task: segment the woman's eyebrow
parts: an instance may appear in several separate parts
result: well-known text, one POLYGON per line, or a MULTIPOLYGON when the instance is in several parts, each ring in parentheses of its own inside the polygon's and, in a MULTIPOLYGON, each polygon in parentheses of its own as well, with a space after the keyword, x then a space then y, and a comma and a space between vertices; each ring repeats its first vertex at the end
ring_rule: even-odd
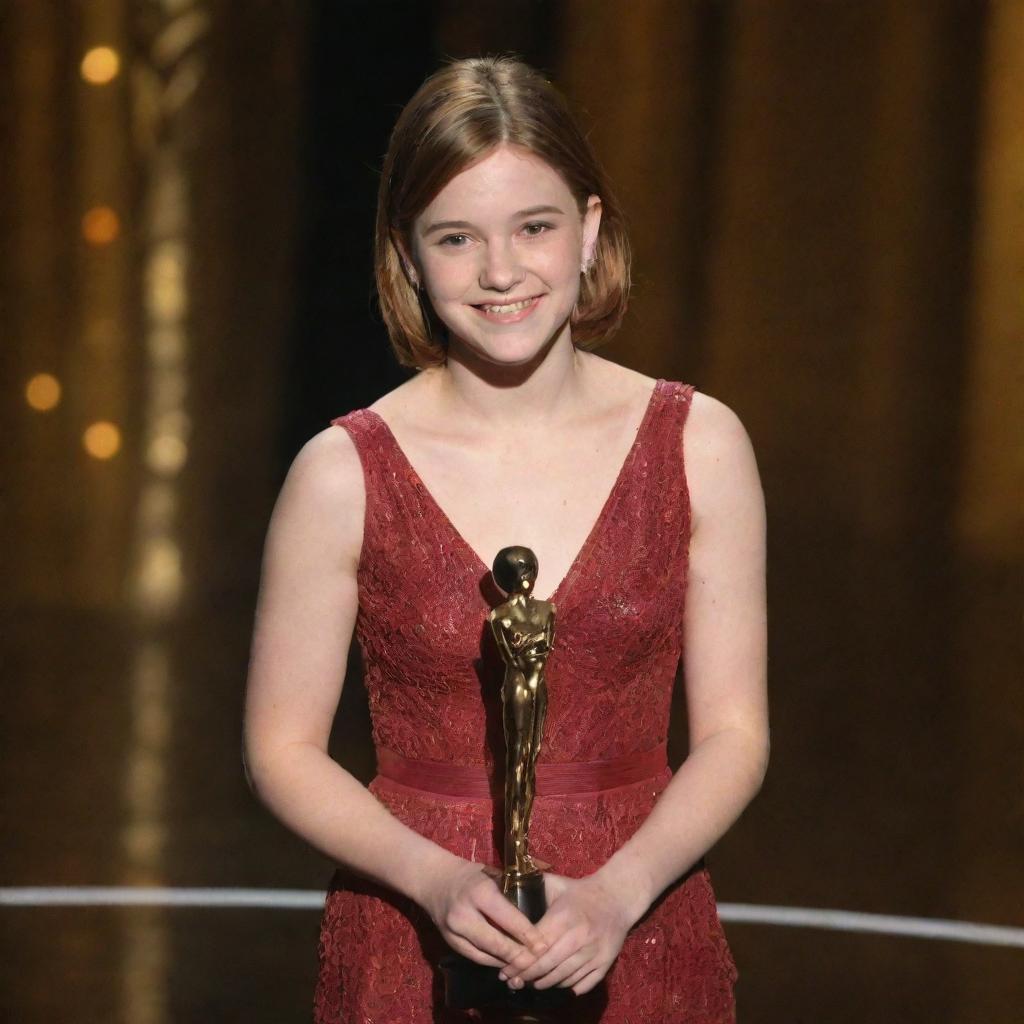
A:
POLYGON ((512 219, 518 219, 522 217, 532 216, 544 213, 564 214, 564 211, 559 207, 551 205, 539 205, 519 211, 512 215, 512 219))
MULTIPOLYGON (((560 207, 549 205, 540 205, 518 211, 511 215, 510 220, 516 220, 520 218, 542 214, 555 214, 564 215, 564 211, 560 207)), ((442 221, 431 224, 424 230, 423 235, 425 236, 439 230, 450 229, 472 229, 476 226, 466 221, 442 221)))

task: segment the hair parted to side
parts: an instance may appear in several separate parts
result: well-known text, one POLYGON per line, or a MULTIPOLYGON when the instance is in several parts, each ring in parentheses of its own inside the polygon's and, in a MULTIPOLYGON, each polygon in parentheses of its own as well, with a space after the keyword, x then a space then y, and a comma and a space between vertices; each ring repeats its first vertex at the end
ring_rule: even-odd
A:
POLYGON ((395 237, 412 253, 411 229, 415 219, 451 179, 503 143, 519 146, 547 162, 564 180, 583 215, 590 194, 602 198, 602 216, 592 266, 582 278, 580 296, 570 320, 574 345, 591 349, 609 338, 620 325, 628 304, 631 254, 623 216, 597 158, 560 92, 538 71, 511 55, 454 59, 428 77, 399 115, 386 153, 378 192, 374 261, 378 301, 392 345, 401 364, 420 369, 444 364, 447 357, 447 328, 407 276, 395 237))

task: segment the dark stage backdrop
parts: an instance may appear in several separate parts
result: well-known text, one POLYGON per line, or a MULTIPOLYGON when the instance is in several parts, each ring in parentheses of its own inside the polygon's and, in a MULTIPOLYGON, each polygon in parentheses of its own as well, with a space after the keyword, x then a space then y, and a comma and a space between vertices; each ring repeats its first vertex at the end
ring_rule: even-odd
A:
MULTIPOLYGON (((323 888, 331 866, 274 822, 246 789, 240 761, 241 703, 264 529, 290 460, 309 436, 403 380, 372 300, 371 243, 377 175, 394 117, 425 75, 446 57, 513 51, 550 73, 575 103, 625 205, 636 250, 636 282, 627 322, 605 355, 650 374, 687 381, 732 406, 752 435, 767 499, 772 762, 762 793, 708 859, 721 902, 839 909, 1024 926, 1019 894, 1024 832, 1021 797, 1024 436, 1024 204, 1024 6, 1018 0, 832 3, 821 0, 448 0, 273 3, 269 0, 71 0, 0 5, 0 379, 4 384, 0 647, 6 698, 0 721, 0 886, 138 885, 323 888)), ((315 911, 0 907, 0 1018, 18 1021, 307 1021, 316 966, 315 911)), ((1019 1019, 1024 987, 1020 948, 730 921, 724 924, 738 964, 740 1021, 1009 1023, 1019 1019)), ((365 699, 354 658, 331 750, 365 782, 374 770, 365 699)), ((676 702, 672 749, 683 756, 682 707, 676 702)))

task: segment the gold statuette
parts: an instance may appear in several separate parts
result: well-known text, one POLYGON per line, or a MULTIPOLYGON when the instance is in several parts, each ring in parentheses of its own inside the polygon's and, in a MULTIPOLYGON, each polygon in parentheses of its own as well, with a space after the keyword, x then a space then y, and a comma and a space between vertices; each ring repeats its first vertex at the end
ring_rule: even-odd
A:
POLYGON ((534 598, 531 593, 538 571, 536 558, 529 548, 516 546, 503 549, 497 554, 492 571, 495 582, 508 599, 490 612, 489 621, 506 667, 502 688, 504 736, 506 741, 504 864, 501 890, 529 916, 530 893, 538 889, 543 894, 541 871, 551 865, 535 861, 529 851, 529 825, 535 794, 535 766, 542 742, 547 700, 545 665, 553 644, 556 608, 552 603, 534 598))
MULTIPOLYGON (((538 571, 537 558, 529 548, 513 545, 498 552, 492 567, 493 580, 507 599, 491 611, 488 620, 506 668, 501 689, 505 746, 503 871, 487 867, 506 897, 534 924, 547 912, 543 872, 550 865, 530 855, 529 828, 536 787, 536 762, 542 743, 547 700, 545 665, 553 647, 556 609, 551 602, 538 600, 531 595, 538 571)), ((447 1005, 454 1008, 481 1008, 484 1021, 505 1024, 553 1024, 559 1020, 557 1010, 573 1000, 572 989, 557 987, 538 990, 529 985, 514 991, 498 978, 498 968, 479 965, 454 953, 442 959, 447 1005)))

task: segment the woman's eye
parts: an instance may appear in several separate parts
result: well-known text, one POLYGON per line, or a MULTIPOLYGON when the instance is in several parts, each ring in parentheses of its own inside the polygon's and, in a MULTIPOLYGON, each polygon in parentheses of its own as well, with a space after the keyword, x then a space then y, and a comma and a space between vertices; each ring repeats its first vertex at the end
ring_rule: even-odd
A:
POLYGON ((547 230, 552 228, 553 226, 549 224, 541 222, 534 222, 526 225, 524 230, 530 235, 535 237, 543 233, 547 230))
POLYGON ((459 243, 452 240, 460 240, 468 237, 462 234, 454 234, 446 236, 440 240, 440 245, 451 245, 454 247, 461 247, 459 243))

